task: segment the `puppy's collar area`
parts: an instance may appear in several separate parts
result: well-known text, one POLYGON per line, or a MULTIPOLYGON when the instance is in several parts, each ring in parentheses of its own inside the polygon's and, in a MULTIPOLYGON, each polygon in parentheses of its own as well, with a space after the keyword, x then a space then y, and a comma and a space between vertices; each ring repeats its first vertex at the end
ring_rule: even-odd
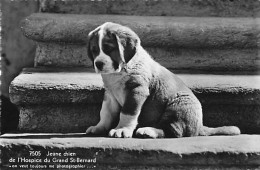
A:
POLYGON ((119 66, 120 71, 118 72, 126 72, 127 70, 127 63, 123 62, 122 61, 119 65, 119 66), (120 68, 121 66, 121 70, 120 68))
POLYGON ((115 71, 115 72, 106 73, 102 72, 99 73, 102 75, 121 75, 127 73, 128 73, 128 68, 127 63, 123 63, 123 62, 119 64, 119 68, 116 70, 115 71))

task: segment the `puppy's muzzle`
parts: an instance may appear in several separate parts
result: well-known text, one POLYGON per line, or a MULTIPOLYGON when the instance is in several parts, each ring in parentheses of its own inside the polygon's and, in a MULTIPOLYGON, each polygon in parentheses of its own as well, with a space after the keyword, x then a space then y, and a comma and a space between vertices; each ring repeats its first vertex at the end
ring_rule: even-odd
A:
POLYGON ((98 69, 98 70, 102 71, 103 67, 104 67, 104 63, 100 61, 96 61, 95 64, 98 69))

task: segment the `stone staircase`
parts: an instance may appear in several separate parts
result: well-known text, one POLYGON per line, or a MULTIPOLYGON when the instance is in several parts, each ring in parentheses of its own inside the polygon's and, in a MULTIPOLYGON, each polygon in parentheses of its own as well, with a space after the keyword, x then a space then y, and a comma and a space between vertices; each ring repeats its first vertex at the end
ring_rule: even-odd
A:
POLYGON ((26 37, 35 41, 37 45, 34 68, 26 68, 12 83, 10 87, 10 100, 20 108, 20 118, 17 133, 1 135, 2 167, 7 169, 22 163, 10 162, 10 158, 15 158, 18 162, 18 157, 29 159, 39 158, 43 164, 35 162, 29 165, 55 166, 55 168, 67 169, 66 162, 55 162, 52 157, 45 156, 48 152, 63 153, 68 151, 77 155, 58 156, 58 158, 67 159, 80 158, 78 159, 96 158, 96 162, 70 162, 70 166, 79 163, 85 168, 110 169, 244 169, 260 169, 260 94, 259 51, 260 21, 257 10, 247 10, 255 5, 260 6, 259 2, 255 1, 247 6, 243 5, 244 1, 234 2, 239 13, 235 13, 231 1, 226 2, 190 1, 132 1, 48 1, 42 1, 41 8, 44 13, 35 13, 28 17, 21 23, 22 31, 26 37), (193 91, 202 103, 204 114, 203 120, 205 125, 215 127, 215 126, 234 125, 238 126, 243 134, 238 136, 197 137, 193 138, 151 140, 147 139, 115 139, 103 137, 94 138, 85 136, 84 132, 88 127, 97 124, 104 90, 100 75, 95 74, 90 61, 87 56, 86 47, 87 36, 90 31, 106 21, 116 22, 128 26, 138 34, 145 49, 160 63, 178 75, 193 91), (29 151, 40 151, 41 155, 31 156, 29 151), (44 158, 50 158, 51 162, 44 162, 44 158), (180 8, 187 9, 186 13, 180 8), (224 8, 219 11, 220 5, 224 8), (198 8, 203 10, 198 13, 198 8))

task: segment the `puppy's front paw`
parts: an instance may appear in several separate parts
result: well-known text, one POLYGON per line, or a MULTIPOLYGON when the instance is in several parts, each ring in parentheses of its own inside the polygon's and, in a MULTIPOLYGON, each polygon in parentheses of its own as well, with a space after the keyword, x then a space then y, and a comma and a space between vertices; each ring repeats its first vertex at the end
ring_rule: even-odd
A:
POLYGON ((104 134, 107 132, 105 128, 101 126, 91 126, 86 130, 86 134, 93 134, 97 135, 104 134))
POLYGON ((133 134, 133 131, 135 130, 128 128, 117 128, 119 129, 114 129, 110 130, 109 135, 110 137, 123 138, 131 138, 133 134))

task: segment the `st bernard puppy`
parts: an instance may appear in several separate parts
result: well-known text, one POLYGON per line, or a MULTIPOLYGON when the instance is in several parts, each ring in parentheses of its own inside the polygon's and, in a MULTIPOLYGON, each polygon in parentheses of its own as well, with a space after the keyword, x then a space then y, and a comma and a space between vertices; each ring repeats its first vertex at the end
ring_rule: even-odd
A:
POLYGON ((129 138, 133 136, 144 138, 183 137, 217 135, 236 135, 240 134, 239 128, 234 126, 228 126, 213 128, 203 126, 202 117, 202 107, 199 101, 192 92, 177 76, 155 61, 151 57, 143 48, 140 43, 140 40, 136 33, 127 27, 115 23, 107 22, 90 32, 88 39, 88 55, 93 62, 96 73, 101 73, 105 88, 105 92, 101 110, 99 123, 95 126, 90 127, 86 130, 86 134, 107 135, 118 138, 129 138))

